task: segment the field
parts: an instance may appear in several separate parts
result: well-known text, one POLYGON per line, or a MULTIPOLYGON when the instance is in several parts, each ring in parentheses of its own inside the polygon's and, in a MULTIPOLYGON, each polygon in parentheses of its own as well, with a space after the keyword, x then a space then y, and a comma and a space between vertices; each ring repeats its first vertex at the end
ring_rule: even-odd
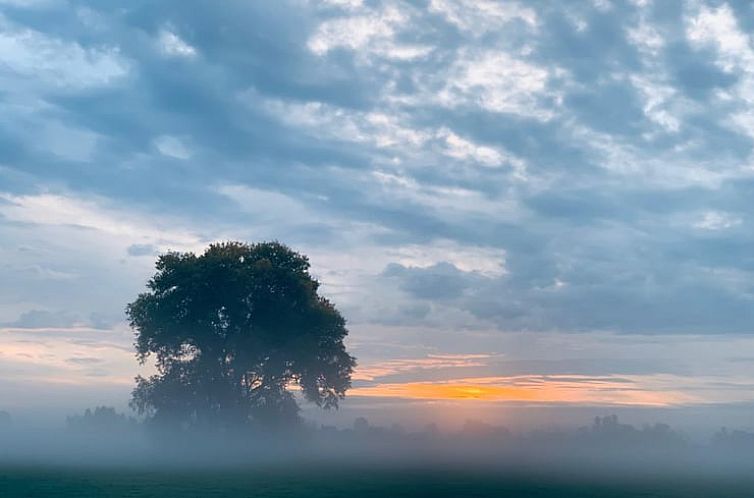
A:
POLYGON ((132 469, 118 470, 51 467, 41 468, 28 466, 0 468, 0 496, 7 498, 25 497, 88 498, 100 497, 161 498, 179 497, 183 498, 320 497, 492 497, 623 498, 634 497, 693 498, 753 496, 752 483, 722 478, 672 480, 660 477, 605 479, 578 478, 571 476, 504 475, 491 473, 413 469, 393 470, 323 466, 304 469, 230 470, 165 470, 155 471, 132 469))

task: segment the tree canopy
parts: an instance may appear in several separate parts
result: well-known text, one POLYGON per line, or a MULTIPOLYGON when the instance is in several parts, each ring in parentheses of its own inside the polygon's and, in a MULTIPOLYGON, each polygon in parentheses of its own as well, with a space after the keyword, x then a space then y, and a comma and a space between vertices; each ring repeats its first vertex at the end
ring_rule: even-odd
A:
POLYGON ((277 242, 255 243, 228 242, 212 244, 203 254, 169 252, 158 257, 155 274, 147 284, 147 290, 127 306, 127 315, 136 335, 135 346, 141 363, 154 354, 157 373, 147 378, 137 376, 131 404, 138 412, 160 420, 195 426, 236 426, 252 422, 278 424, 298 420, 298 405, 289 388, 298 385, 305 399, 325 408, 336 407, 349 387, 355 360, 346 350, 343 341, 347 333, 344 319, 332 303, 318 294, 319 283, 309 274, 310 263, 306 257, 277 242))

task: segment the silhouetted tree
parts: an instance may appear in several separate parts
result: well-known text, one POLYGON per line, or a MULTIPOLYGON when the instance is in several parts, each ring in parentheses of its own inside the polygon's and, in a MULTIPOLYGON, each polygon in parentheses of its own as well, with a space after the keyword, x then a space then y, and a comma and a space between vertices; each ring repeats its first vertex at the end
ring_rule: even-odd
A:
POLYGON ((355 361, 346 351, 343 341, 347 333, 343 317, 328 300, 318 295, 319 283, 310 275, 308 258, 277 242, 252 243, 229 242, 213 244, 201 255, 171 252, 159 257, 156 264, 157 272, 148 283, 148 290, 127 306, 127 315, 136 335, 137 356, 142 363, 152 354, 156 357, 157 374, 147 378, 137 377, 131 405, 140 413, 151 415, 155 419, 209 427, 242 425, 252 420, 266 424, 283 424, 298 421, 298 406, 288 387, 297 384, 306 399, 324 408, 336 407, 348 388, 355 361))
POLYGON ((360 433, 365 433, 370 429, 369 423, 367 419, 363 417, 359 417, 354 420, 353 428, 355 432, 360 433))
POLYGON ((110 433, 117 433, 135 429, 138 425, 136 420, 123 414, 118 413, 113 407, 102 406, 98 406, 93 410, 87 408, 83 415, 75 415, 67 417, 67 425, 69 429, 76 431, 110 433))
POLYGON ((723 447, 727 449, 732 449, 751 450, 754 446, 754 433, 741 430, 734 430, 730 431, 725 427, 713 435, 713 444, 719 447, 723 447))
POLYGON ((510 433, 508 429, 504 427, 491 425, 479 420, 467 419, 462 426, 461 434, 467 438, 474 440, 490 441, 490 442, 510 437, 510 433))

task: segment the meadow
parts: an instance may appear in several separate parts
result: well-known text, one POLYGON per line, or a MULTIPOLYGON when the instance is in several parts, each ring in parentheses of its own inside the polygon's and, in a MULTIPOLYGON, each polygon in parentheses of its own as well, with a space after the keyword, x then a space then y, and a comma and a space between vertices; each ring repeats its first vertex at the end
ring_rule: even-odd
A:
POLYGON ((531 472, 515 473, 414 467, 397 469, 388 467, 377 468, 312 465, 306 468, 277 468, 253 469, 240 467, 230 470, 208 469, 171 469, 150 470, 142 468, 116 469, 82 467, 7 466, 0 469, 0 496, 7 498, 55 497, 60 498, 104 498, 108 497, 155 498, 179 497, 183 498, 324 497, 496 497, 619 498, 648 497, 677 498, 739 497, 752 496, 754 479, 732 480, 723 476, 675 479, 660 475, 651 475, 590 478, 583 476, 531 472))

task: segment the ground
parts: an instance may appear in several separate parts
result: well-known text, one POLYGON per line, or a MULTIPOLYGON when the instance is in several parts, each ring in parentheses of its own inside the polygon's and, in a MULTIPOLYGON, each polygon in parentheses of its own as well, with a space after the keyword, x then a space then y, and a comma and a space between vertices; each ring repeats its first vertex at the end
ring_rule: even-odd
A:
POLYGON ((489 497, 626 498, 630 497, 695 498, 752 496, 752 483, 727 479, 701 478, 690 480, 669 479, 656 476, 636 479, 626 476, 611 480, 569 476, 537 475, 535 471, 522 476, 491 472, 414 469, 373 469, 326 466, 303 469, 210 470, 204 469, 183 470, 105 469, 62 467, 17 466, 0 468, 0 496, 7 498, 23 497, 88 498, 120 497, 139 498, 179 498, 326 497, 388 498, 393 497, 489 497))

